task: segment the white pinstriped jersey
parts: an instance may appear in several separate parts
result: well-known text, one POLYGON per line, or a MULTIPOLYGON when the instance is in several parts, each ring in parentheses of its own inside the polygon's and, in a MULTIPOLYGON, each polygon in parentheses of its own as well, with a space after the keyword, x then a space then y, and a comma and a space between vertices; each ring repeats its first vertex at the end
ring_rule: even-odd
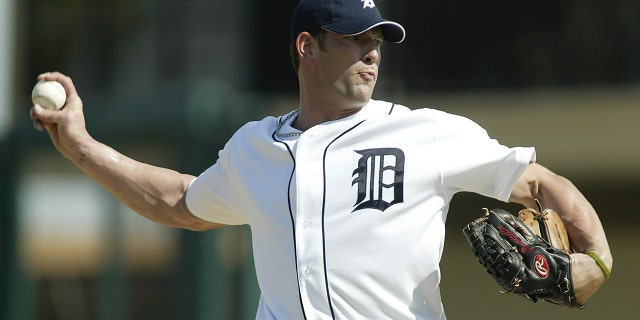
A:
MULTIPOLYGON (((373 100, 358 113, 349 117, 315 126, 299 135, 281 137, 275 134, 281 118, 270 117, 246 125, 237 131, 220 153, 219 160, 191 183, 187 193, 187 203, 193 214, 207 220, 227 224, 247 224, 251 225, 256 272, 262 293, 256 319, 445 319, 439 291, 440 274, 439 263, 444 245, 445 223, 450 201, 456 192, 469 191, 506 201, 516 181, 530 161, 536 161, 534 148, 508 148, 491 139, 484 129, 466 118, 431 109, 413 110, 387 102, 373 100)), ((281 127, 281 133, 297 133, 290 125, 293 117, 281 127)))

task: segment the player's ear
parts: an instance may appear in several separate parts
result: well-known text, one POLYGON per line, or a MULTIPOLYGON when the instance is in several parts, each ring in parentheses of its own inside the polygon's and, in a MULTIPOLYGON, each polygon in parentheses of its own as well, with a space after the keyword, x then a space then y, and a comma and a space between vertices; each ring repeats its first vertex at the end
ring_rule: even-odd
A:
POLYGON ((296 45, 297 53, 300 59, 300 61, 312 59, 314 52, 313 43, 314 45, 315 40, 312 35, 308 32, 301 32, 298 36, 296 40, 296 45))

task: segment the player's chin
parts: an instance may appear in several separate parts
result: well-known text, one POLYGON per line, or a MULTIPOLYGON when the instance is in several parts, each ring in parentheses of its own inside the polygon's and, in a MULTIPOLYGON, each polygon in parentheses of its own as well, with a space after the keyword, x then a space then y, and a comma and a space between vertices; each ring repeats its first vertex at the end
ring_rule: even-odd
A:
POLYGON ((375 83, 359 81, 358 82, 340 83, 336 86, 337 91, 344 97, 349 104, 356 103, 361 106, 366 103, 371 99, 375 83))
POLYGON ((355 95, 360 97, 366 100, 370 99, 373 93, 375 86, 376 82, 374 81, 365 81, 355 85, 355 86, 353 91, 355 95))
POLYGON ((371 90, 363 90, 358 96, 358 100, 366 103, 367 102, 372 98, 373 90, 373 88, 369 89, 371 90))

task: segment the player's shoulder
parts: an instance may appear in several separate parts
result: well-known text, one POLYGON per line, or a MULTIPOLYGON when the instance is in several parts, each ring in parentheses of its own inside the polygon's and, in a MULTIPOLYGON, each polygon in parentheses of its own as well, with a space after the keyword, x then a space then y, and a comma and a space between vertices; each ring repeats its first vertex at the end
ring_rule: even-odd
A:
POLYGON ((372 116, 379 115, 377 116, 394 115, 399 115, 407 113, 411 111, 409 108, 401 104, 382 100, 377 100, 371 99, 364 108, 361 112, 366 114, 368 116, 372 116))
POLYGON ((267 116, 259 120, 250 121, 246 123, 236 130, 231 139, 231 141, 246 140, 266 139, 270 138, 273 133, 277 127, 280 117, 271 116, 267 116))
POLYGON ((276 128, 280 117, 269 115, 259 120, 255 120, 247 122, 240 128, 241 130, 256 131, 268 131, 272 130, 276 128))
POLYGON ((425 120, 451 121, 455 122, 457 121, 464 122, 471 121, 471 120, 463 116, 447 112, 439 109, 428 107, 409 107, 399 103, 395 103, 381 100, 372 100, 370 105, 376 106, 380 113, 388 112, 388 115, 395 115, 415 117, 425 120))
POLYGON ((397 103, 391 103, 383 101, 377 101, 374 103, 382 105, 393 105, 388 115, 398 117, 397 120, 410 124, 420 125, 431 124, 435 125, 441 130, 448 131, 481 133, 486 131, 480 125, 473 120, 465 116, 448 112, 440 109, 429 107, 410 107, 397 103))

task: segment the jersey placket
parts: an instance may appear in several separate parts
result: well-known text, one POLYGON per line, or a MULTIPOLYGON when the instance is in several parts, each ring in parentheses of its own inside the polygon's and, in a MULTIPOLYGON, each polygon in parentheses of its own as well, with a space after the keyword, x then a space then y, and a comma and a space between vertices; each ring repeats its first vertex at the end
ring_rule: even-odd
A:
POLYGON ((319 135, 313 133, 313 129, 299 137, 295 153, 296 161, 296 180, 295 187, 296 211, 294 211, 296 240, 298 277, 302 300, 308 319, 331 319, 331 310, 325 274, 322 204, 324 195, 323 154, 325 144, 319 135), (315 314, 311 317, 311 311, 315 314))

